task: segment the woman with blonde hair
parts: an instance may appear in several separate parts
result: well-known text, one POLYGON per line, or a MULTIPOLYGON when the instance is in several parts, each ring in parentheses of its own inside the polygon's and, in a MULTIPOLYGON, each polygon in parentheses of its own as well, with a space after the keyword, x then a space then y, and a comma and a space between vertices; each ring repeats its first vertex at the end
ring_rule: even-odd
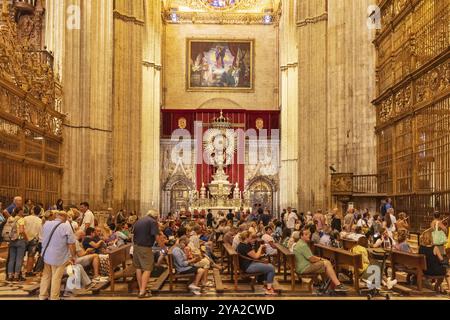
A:
POLYGON ((402 231, 408 234, 409 230, 409 228, 408 217, 407 217, 405 212, 401 212, 400 214, 399 212, 399 218, 396 224, 396 227, 398 232, 402 232, 402 231))
MULTIPOLYGON (((443 266, 444 259, 438 247, 433 244, 432 231, 427 229, 420 237, 420 241, 419 254, 425 255, 426 259, 427 268, 424 272, 425 275, 432 276, 444 276, 450 289, 450 268, 448 271, 444 265, 443 266)), ((440 286, 440 283, 436 283, 436 288, 440 286)))

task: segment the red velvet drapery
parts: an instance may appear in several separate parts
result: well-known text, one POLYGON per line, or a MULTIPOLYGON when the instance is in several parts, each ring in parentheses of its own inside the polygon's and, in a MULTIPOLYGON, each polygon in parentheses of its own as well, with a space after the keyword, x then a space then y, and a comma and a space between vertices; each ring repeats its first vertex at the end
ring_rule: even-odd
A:
MULTIPOLYGON (((200 121, 206 125, 211 122, 220 115, 220 110, 162 110, 162 137, 169 138, 174 130, 178 129, 178 122, 181 117, 187 119, 187 129, 194 138, 194 121, 200 121)), ((279 129, 280 111, 257 111, 235 110, 224 110, 224 116, 230 119, 231 123, 244 125, 241 129, 245 131, 249 129, 256 129, 256 119, 262 119, 264 124, 264 129, 268 129, 268 135, 270 135, 272 129, 279 129)), ((245 179, 245 164, 238 164, 236 152, 233 164, 225 169, 226 172, 229 176, 229 181, 234 184, 238 182, 240 190, 243 190, 245 179)), ((196 165, 196 171, 197 189, 200 190, 203 181, 207 186, 212 180, 212 176, 216 169, 211 165, 206 164, 202 156, 202 163, 196 165)), ((198 150, 203 150, 203 141, 202 138, 198 140, 198 150)), ((203 133, 209 128, 206 126, 202 130, 203 133)))

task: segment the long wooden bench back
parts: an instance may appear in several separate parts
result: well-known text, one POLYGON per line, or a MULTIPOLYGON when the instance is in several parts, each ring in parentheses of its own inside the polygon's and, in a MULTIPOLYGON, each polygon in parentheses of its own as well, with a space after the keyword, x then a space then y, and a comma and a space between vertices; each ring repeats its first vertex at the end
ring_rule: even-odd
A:
POLYGON ((337 266, 349 266, 353 267, 354 277, 354 286, 356 290, 359 290, 359 269, 363 268, 362 254, 355 254, 349 251, 342 249, 327 246, 318 244, 314 245, 319 253, 320 257, 326 258, 333 262, 337 266))
POLYGON ((118 267, 122 267, 123 272, 124 276, 124 280, 126 278, 125 273, 126 266, 126 262, 131 259, 130 252, 132 244, 125 245, 110 251, 107 253, 109 257, 109 277, 111 285, 111 291, 115 291, 115 269, 118 267))
POLYGON ((403 252, 395 250, 391 251, 391 261, 393 272, 393 277, 395 278, 396 271, 400 269, 400 270, 415 274, 417 278, 417 286, 419 291, 422 291, 423 285, 423 274, 427 268, 425 255, 420 254, 403 252))

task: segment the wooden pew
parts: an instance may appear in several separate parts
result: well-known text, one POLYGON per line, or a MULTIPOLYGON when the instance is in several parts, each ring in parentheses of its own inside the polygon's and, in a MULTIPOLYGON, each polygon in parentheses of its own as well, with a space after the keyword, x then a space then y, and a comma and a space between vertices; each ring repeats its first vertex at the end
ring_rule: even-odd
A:
POLYGON ((226 261, 227 265, 227 272, 232 275, 234 274, 234 264, 233 260, 235 255, 237 255, 237 253, 230 244, 226 243, 223 243, 222 258, 222 267, 226 261))
POLYGON ((195 278, 196 274, 195 273, 185 274, 178 274, 176 271, 173 260, 173 255, 172 250, 173 252, 173 247, 169 249, 167 258, 168 262, 169 281, 170 287, 170 291, 173 291, 173 282, 177 281, 179 279, 187 279, 190 281, 195 278))
POLYGON ((109 258, 109 276, 111 291, 114 292, 115 290, 115 285, 116 279, 121 278, 126 282, 127 277, 130 276, 127 272, 127 261, 131 260, 130 251, 132 244, 128 244, 107 252, 109 258), (117 266, 122 268, 120 271, 116 272, 117 266))
POLYGON ((359 269, 363 268, 362 256, 359 254, 354 254, 346 250, 327 246, 319 244, 315 245, 319 253, 319 257, 326 258, 332 262, 336 267, 343 266, 349 266, 353 267, 354 283, 354 287, 357 292, 359 289, 359 269))
POLYGON ((225 251, 228 258, 229 267, 228 268, 230 272, 232 279, 234 283, 234 290, 238 292, 238 283, 239 277, 245 279, 249 279, 251 280, 250 284, 253 291, 255 290, 254 286, 256 281, 256 277, 261 274, 247 274, 240 269, 239 260, 239 256, 237 252, 233 249, 231 245, 225 243, 224 246, 225 251))
POLYGON ((288 265, 291 272, 291 289, 295 291, 295 284, 296 280, 295 273, 296 272, 295 267, 295 257, 293 253, 288 249, 282 245, 278 243, 274 243, 275 246, 277 250, 278 262, 278 273, 281 273, 281 268, 282 262, 283 260, 284 274, 284 281, 287 281, 287 267, 288 265))
POLYGON ((425 277, 437 280, 435 288, 438 292, 440 285, 445 278, 442 276, 425 276, 424 272, 427 268, 426 259, 425 255, 413 253, 401 252, 394 249, 391 254, 392 272, 394 280, 395 279, 397 271, 407 272, 408 273, 415 274, 417 279, 417 287, 418 291, 423 291, 423 278, 425 277))

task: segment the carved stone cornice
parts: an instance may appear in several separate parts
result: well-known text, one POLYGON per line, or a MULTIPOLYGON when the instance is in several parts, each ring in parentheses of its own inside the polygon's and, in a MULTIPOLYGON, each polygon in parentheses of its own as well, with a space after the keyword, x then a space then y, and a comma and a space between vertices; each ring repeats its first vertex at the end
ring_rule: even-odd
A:
POLYGON ((161 71, 162 69, 162 65, 147 61, 144 60, 143 62, 143 66, 149 68, 153 68, 158 71, 161 71))
POLYGON ((140 20, 135 17, 126 15, 116 10, 114 10, 113 15, 114 18, 117 19, 127 22, 133 23, 140 26, 144 26, 145 24, 146 23, 142 20, 140 20))
POLYGON ((272 15, 272 21, 269 25, 264 22, 264 17, 267 15, 263 13, 243 13, 203 12, 177 12, 177 21, 173 23, 170 11, 163 13, 163 21, 167 24, 211 24, 228 25, 232 24, 239 25, 267 25, 269 26, 278 25, 280 20, 281 15, 277 13, 272 15))
POLYGON ((312 17, 308 17, 302 20, 297 21, 296 25, 298 26, 296 27, 301 27, 305 26, 309 24, 314 24, 323 21, 327 21, 328 19, 328 14, 329 13, 325 12, 324 13, 318 16, 312 17))

